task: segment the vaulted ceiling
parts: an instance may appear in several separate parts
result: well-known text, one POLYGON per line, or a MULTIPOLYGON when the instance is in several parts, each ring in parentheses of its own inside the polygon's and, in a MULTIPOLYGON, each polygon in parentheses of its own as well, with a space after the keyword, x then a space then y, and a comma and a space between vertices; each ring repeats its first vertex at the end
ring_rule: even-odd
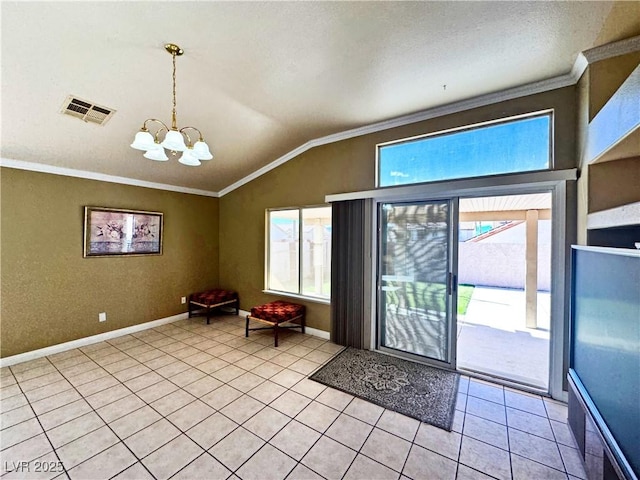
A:
POLYGON ((579 53, 595 45, 613 2, 549 1, 475 2, 1 2, 2 39, 2 158, 212 191, 221 190, 311 140, 331 134, 498 91, 569 74, 579 53), (171 122, 171 59, 162 46, 171 41, 186 51, 177 61, 177 125, 200 128, 215 158, 198 167, 183 166, 176 161, 154 162, 128 146, 145 119, 152 117, 171 122), (68 94, 117 110, 104 126, 88 123, 59 112, 68 94))

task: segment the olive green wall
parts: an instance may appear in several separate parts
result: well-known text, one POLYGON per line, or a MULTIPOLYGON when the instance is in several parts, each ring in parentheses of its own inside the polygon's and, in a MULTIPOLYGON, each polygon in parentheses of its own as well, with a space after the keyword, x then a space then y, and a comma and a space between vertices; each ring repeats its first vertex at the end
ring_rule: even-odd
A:
POLYGON ((589 166, 588 190, 589 194, 589 213, 596 212, 634 203, 640 201, 640 156, 595 164, 589 166))
POLYGON ((0 176, 2 210, 1 225, 1 345, 0 356, 5 357, 178 314, 187 310, 179 299, 191 292, 218 285, 219 275, 218 217, 219 199, 151 189, 6 168, 1 168, 0 176), (161 256, 83 258, 83 223, 84 205, 157 211, 164 212, 164 248, 161 256), (98 312, 107 312, 107 322, 98 323, 98 312))
POLYGON ((602 108, 640 63, 640 52, 633 52, 628 54, 614 57, 590 64, 588 68, 590 76, 589 87, 589 121, 593 120, 602 108))
MULTIPOLYGON (((265 240, 265 210, 269 208, 323 204, 325 195, 373 189, 375 185, 375 145, 380 143, 476 123, 553 108, 555 112, 555 140, 554 160, 556 169, 574 168, 576 164, 575 145, 576 89, 572 86, 420 122, 314 148, 222 197, 220 201, 220 281, 240 293, 241 308, 247 310, 252 306, 276 299, 275 295, 261 293, 264 287, 265 240)), ((330 323, 330 306, 300 301, 308 307, 308 325, 328 332, 330 323)))
POLYGON ((613 1, 611 9, 596 39, 593 43, 596 47, 640 35, 640 2, 624 0, 613 1))

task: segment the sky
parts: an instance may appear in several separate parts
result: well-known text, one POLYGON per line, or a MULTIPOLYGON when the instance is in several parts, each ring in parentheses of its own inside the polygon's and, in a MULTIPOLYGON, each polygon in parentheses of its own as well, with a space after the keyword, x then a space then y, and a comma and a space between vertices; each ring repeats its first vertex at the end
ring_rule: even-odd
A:
POLYGON ((544 115, 439 135, 379 147, 379 175, 381 187, 509 173, 549 169, 550 165, 550 149, 551 115, 544 115))

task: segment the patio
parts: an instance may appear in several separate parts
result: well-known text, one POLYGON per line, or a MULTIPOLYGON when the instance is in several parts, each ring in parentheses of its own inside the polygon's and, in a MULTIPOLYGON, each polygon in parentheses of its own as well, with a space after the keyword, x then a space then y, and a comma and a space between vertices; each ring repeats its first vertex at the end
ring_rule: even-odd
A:
POLYGON ((505 378, 546 390, 548 385, 550 324, 550 293, 537 291, 538 305, 538 329, 527 328, 525 322, 525 294, 523 290, 489 287, 475 287, 466 315, 458 315, 457 367, 480 372, 493 376, 505 378))

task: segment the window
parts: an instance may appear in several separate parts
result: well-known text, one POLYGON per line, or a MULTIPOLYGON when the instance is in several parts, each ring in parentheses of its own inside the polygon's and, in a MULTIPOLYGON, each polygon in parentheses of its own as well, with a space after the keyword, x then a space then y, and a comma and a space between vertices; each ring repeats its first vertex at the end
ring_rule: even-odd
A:
POLYGON ((378 186, 382 187, 511 173, 551 169, 552 121, 552 112, 544 113, 450 131, 437 133, 422 137, 378 145, 377 156, 378 166, 378 186))
POLYGON ((324 206, 320 207, 292 208, 267 211, 267 235, 266 276, 267 290, 323 299, 330 299, 331 229, 331 207, 324 206))

